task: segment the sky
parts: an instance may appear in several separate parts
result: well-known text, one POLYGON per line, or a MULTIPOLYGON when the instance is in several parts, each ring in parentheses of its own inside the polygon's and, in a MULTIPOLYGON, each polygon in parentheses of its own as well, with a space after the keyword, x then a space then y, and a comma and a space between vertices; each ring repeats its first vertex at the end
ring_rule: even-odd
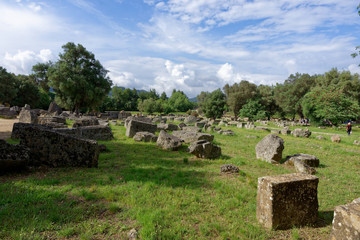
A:
POLYGON ((360 58, 353 59, 350 55, 360 43, 360 17, 356 11, 360 1, 350 0, 165 0, 44 0, 40 1, 24 0, 0 0, 0 66, 15 74, 30 74, 32 66, 40 62, 57 61, 59 54, 63 51, 61 47, 68 42, 80 43, 97 58, 107 70, 114 85, 145 90, 154 89, 159 93, 166 92, 169 97, 173 89, 182 90, 190 97, 195 97, 202 91, 213 91, 224 86, 245 80, 256 84, 273 85, 284 82, 291 74, 297 73, 322 74, 335 67, 341 70, 349 70, 353 73, 360 73, 360 58))

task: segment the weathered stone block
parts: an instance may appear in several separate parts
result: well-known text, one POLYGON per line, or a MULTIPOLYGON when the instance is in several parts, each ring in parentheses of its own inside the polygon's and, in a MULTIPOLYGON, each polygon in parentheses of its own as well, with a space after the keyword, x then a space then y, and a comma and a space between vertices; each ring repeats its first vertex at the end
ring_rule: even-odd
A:
POLYGON ((151 123, 143 122, 135 120, 129 120, 131 121, 127 124, 126 135, 126 136, 131 138, 134 137, 137 132, 146 132, 155 133, 157 129, 157 125, 151 123))
POLYGON ((38 119, 36 112, 32 110, 27 110, 23 108, 20 113, 19 116, 19 122, 22 123, 30 123, 34 124, 37 123, 38 119))
POLYGON ((333 223, 330 238, 332 240, 360 240, 360 198, 359 198, 350 203, 346 205, 342 205, 335 207, 333 223))
POLYGON ((76 137, 59 133, 54 131, 50 128, 39 125, 19 123, 15 123, 13 129, 13 136, 15 129, 16 134, 20 139, 20 144, 29 148, 31 153, 32 158, 31 165, 39 165, 44 164, 53 167, 78 166, 97 167, 98 163, 99 151, 97 141, 81 139, 76 137))
POLYGON ((316 156, 307 154, 300 153, 300 154, 291 155, 286 157, 286 159, 285 164, 292 165, 294 165, 294 161, 297 160, 301 161, 310 166, 311 167, 319 167, 319 160, 316 156))
POLYGON ((259 222, 267 228, 276 229, 286 229, 291 228, 294 226, 301 226, 311 224, 316 222, 318 214, 318 207, 317 188, 319 180, 316 176, 298 173, 288 174, 262 177, 258 179, 257 196, 257 207, 256 216, 259 222))
POLYGON ((217 158, 221 156, 221 148, 205 140, 201 140, 194 142, 189 146, 188 151, 192 154, 200 158, 209 159, 213 159, 217 158))
POLYGON ((163 130, 161 130, 157 140, 157 146, 161 147, 163 149, 170 150, 174 151, 179 149, 182 145, 182 140, 179 138, 175 136, 173 136, 169 134, 163 130))
POLYGON ((282 157, 282 152, 284 148, 284 140, 278 136, 273 134, 270 134, 265 137, 257 144, 255 148, 256 152, 256 158, 259 159, 263 160, 270 163, 277 163, 281 161, 282 157))
POLYGON ((296 137, 302 137, 309 138, 311 135, 311 131, 310 133, 309 129, 305 128, 307 129, 295 129, 293 132, 293 136, 296 137))
POLYGON ((189 143, 194 142, 200 140, 206 140, 210 142, 213 141, 214 137, 213 135, 207 133, 203 133, 186 131, 174 131, 172 134, 177 137, 178 137, 184 141, 185 143, 189 143))
POLYGON ((134 140, 138 142, 142 141, 147 142, 156 142, 158 138, 155 134, 148 132, 137 132, 133 138, 134 140))

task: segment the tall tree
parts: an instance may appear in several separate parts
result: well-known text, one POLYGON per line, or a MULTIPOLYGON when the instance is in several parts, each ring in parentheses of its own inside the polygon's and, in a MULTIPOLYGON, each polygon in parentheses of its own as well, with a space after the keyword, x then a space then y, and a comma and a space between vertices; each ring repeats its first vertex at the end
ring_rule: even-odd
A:
POLYGON ((75 45, 72 41, 62 46, 64 52, 59 54, 59 60, 54 65, 49 68, 49 77, 51 85, 56 93, 56 102, 62 107, 73 110, 74 110, 77 114, 80 108, 94 109, 101 105, 102 102, 111 88, 112 83, 110 79, 106 76, 108 71, 104 68, 98 60, 96 60, 94 54, 88 51, 81 44, 75 45))
POLYGON ((203 92, 199 95, 203 94, 204 97, 205 94, 205 96, 201 104, 201 108, 204 113, 206 117, 214 119, 219 118, 221 118, 225 109, 226 101, 226 97, 224 93, 219 89, 218 89, 210 93, 204 94, 203 93, 205 92, 203 92))
POLYGON ((185 93, 179 90, 180 91, 177 91, 174 89, 172 94, 170 98, 168 100, 169 104, 172 106, 175 111, 184 112, 188 111, 188 110, 193 108, 193 105, 185 94, 185 93))
POLYGON ((277 84, 274 90, 274 96, 276 103, 285 113, 290 114, 294 119, 296 114, 303 118, 303 115, 301 106, 301 102, 303 97, 315 84, 314 76, 310 76, 309 74, 304 74, 296 73, 295 75, 291 74, 287 80, 282 84, 277 84))
MULTIPOLYGON (((28 103, 30 106, 34 107, 38 104, 39 100, 44 100, 41 98, 46 98, 47 94, 45 92, 45 95, 40 93, 38 86, 33 82, 30 76, 24 75, 17 75, 16 77, 17 81, 16 82, 16 86, 17 92, 16 97, 13 98, 10 105, 23 106, 28 103)), ((40 105, 39 106, 46 108, 50 105, 45 106, 41 105, 40 105)), ((47 102, 48 104, 51 102, 47 102)))
POLYGON ((14 75, 10 73, 8 73, 6 69, 0 66, 0 103, 4 104, 6 103, 10 104, 10 103, 17 94, 18 90, 17 89, 17 85, 16 81, 17 81, 14 75))
POLYGON ((269 114, 265 111, 265 107, 260 103, 260 100, 249 99, 245 105, 244 105, 240 111, 240 116, 243 118, 247 117, 251 121, 257 120, 260 119, 264 119, 268 118, 269 114))
POLYGON ((245 105, 248 100, 254 98, 258 96, 257 87, 256 85, 247 81, 244 80, 239 83, 236 83, 231 86, 230 87, 227 83, 224 87, 224 91, 226 95, 227 99, 227 103, 231 111, 233 111, 235 117, 236 119, 239 113, 239 112, 243 105, 245 105))
POLYGON ((36 82, 45 92, 49 92, 50 87, 49 84, 48 71, 52 64, 52 62, 50 61, 46 63, 38 63, 32 67, 33 75, 36 82))

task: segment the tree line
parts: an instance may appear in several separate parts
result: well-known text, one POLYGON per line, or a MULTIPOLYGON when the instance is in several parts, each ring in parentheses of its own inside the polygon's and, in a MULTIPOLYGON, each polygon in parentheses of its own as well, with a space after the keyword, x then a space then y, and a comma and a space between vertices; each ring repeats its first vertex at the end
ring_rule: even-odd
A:
POLYGON ((278 83, 274 86, 261 85, 257 85, 244 80, 239 83, 235 83, 232 85, 226 84, 223 88, 224 93, 219 89, 211 93, 207 92, 202 92, 197 96, 198 102, 206 116, 214 118, 219 117, 224 110, 232 111, 235 117, 247 117, 251 120, 264 119, 269 119, 271 116, 295 118, 297 115, 300 118, 308 118, 317 123, 321 123, 325 120, 332 124, 336 124, 348 120, 355 120, 359 117, 360 91, 360 83, 358 74, 351 74, 350 71, 343 71, 333 68, 328 73, 311 75, 297 73, 291 75, 282 83, 278 83), (220 101, 220 111, 215 111, 214 106, 219 105, 220 101))
POLYGON ((310 75, 305 73, 292 74, 283 82, 272 86, 255 84, 244 80, 238 83, 228 84, 212 92, 202 92, 197 96, 198 104, 192 103, 182 90, 174 90, 169 98, 164 91, 161 95, 154 89, 147 91, 112 86, 112 82, 107 75, 108 71, 95 58, 94 54, 85 49, 82 45, 70 42, 62 46, 63 50, 56 62, 39 63, 33 66, 31 75, 17 75, 7 72, 5 68, 0 67, 0 103, 19 106, 30 104, 32 107, 46 109, 52 100, 59 104, 62 108, 76 112, 123 110, 130 111, 140 111, 150 113, 160 113, 185 112, 199 106, 206 116, 212 118, 221 117, 225 111, 232 111, 235 117, 246 117, 253 121, 259 119, 268 119, 273 116, 294 118, 298 116, 302 118, 309 118, 314 122, 320 123, 325 120, 334 124, 344 121, 358 118, 360 99, 360 83, 358 74, 352 74, 348 71, 340 71, 335 68, 323 74, 310 75))

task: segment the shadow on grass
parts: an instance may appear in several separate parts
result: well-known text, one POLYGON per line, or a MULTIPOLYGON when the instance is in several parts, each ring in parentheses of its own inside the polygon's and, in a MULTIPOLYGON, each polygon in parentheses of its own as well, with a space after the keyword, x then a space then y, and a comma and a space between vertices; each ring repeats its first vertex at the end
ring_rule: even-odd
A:
POLYGON ((98 205, 83 204, 80 200, 70 198, 66 195, 60 192, 35 189, 25 185, 21 186, 10 182, 5 184, 0 184, 0 238, 19 239, 33 239, 32 234, 49 231, 53 231, 54 227, 58 229, 66 225, 77 223, 91 217, 96 216, 104 210, 98 205))
POLYGON ((313 227, 319 227, 319 228, 328 226, 332 224, 333 219, 334 215, 334 211, 319 211, 318 216, 318 220, 315 226, 313 227))

